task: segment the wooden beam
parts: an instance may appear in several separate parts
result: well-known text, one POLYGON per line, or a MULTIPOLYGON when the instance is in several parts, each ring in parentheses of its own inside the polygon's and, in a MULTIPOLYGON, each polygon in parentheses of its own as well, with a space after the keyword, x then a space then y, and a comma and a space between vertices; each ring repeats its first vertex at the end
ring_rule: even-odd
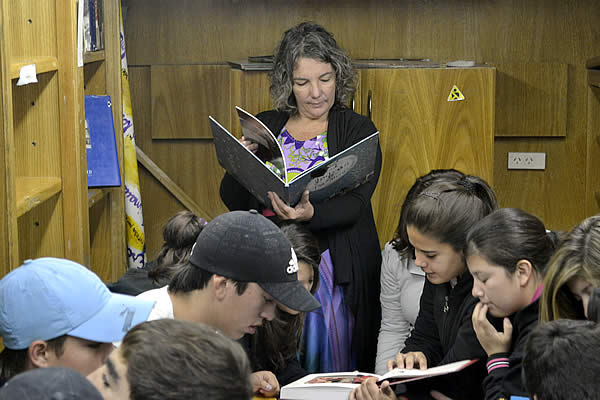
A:
POLYGON ((211 219, 211 214, 200 208, 200 207, 190 196, 185 193, 183 189, 176 184, 159 166, 154 163, 150 157, 143 152, 140 148, 136 146, 136 153, 138 162, 150 172, 169 192, 172 195, 190 211, 196 215, 203 218, 208 221, 211 219))

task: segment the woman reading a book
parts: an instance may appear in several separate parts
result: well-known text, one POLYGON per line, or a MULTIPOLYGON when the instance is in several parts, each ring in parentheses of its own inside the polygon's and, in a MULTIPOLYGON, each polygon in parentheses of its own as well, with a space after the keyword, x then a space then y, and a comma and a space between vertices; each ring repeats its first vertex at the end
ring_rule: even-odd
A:
MULTIPOLYGON (((353 190, 318 203, 312 202, 308 190, 297 205, 287 205, 275 194, 269 193, 270 204, 262 204, 229 174, 225 174, 221 184, 221 198, 230 210, 259 209, 265 215, 276 219, 304 222, 317 237, 322 251, 320 270, 321 284, 315 297, 322 303, 321 309, 308 314, 305 325, 304 346, 304 366, 310 372, 346 371, 358 368, 364 371, 373 371, 376 351, 377 331, 380 322, 379 281, 381 254, 370 201, 378 181, 381 165, 381 152, 378 146, 373 177, 353 190)), ((371 121, 346 107, 355 90, 355 76, 349 57, 338 46, 332 34, 320 26, 312 23, 303 23, 285 32, 275 54, 270 90, 275 109, 256 115, 278 138, 288 162, 287 171, 291 177, 317 163, 342 151, 377 131, 371 121)), ((252 152, 258 149, 257 144, 241 139, 252 152)))
POLYGON ((600 214, 586 219, 569 232, 557 250, 548 267, 544 282, 544 288, 540 302, 540 318, 542 322, 546 322, 559 319, 590 319, 598 322, 600 318, 600 292, 596 289, 600 287, 600 214))
POLYGON ((473 326, 479 341, 487 354, 486 364, 488 373, 483 382, 483 387, 486 399, 510 398, 512 396, 529 396, 522 380, 521 372, 526 343, 529 335, 538 323, 539 311, 539 298, 542 292, 543 273, 558 241, 558 236, 553 232, 547 232, 542 222, 534 216, 518 209, 505 208, 496 211, 477 222, 468 233, 465 254, 469 270, 474 279, 472 294, 480 300, 472 314, 473 326), (503 329, 498 331, 487 319, 487 314, 503 319, 503 329))
MULTIPOLYGON (((477 301, 471 294, 473 287, 473 278, 469 272, 463 252, 469 228, 497 208, 496 196, 484 180, 474 176, 467 176, 455 182, 442 182, 431 185, 406 206, 406 221, 408 240, 414 248, 415 264, 425 272, 426 278, 420 301, 419 310, 414 329, 406 340, 404 349, 388 362, 388 369, 399 368, 417 368, 424 369, 467 359, 485 359, 486 355, 474 332, 471 317, 477 301)), ((409 386, 408 398, 429 398, 429 389, 435 389, 455 399, 478 399, 483 397, 481 385, 486 372, 484 363, 480 362, 447 378, 427 379, 426 383, 409 386)), ((354 391, 350 398, 395 398, 393 391, 384 384, 380 390, 370 379, 354 391)))

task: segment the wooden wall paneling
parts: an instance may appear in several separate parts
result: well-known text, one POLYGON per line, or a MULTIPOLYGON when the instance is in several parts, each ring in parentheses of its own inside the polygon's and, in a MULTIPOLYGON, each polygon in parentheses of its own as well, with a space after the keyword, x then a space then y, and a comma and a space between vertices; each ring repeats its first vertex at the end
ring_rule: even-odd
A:
POLYGON ((244 71, 231 69, 230 74, 230 107, 231 111, 229 125, 230 132, 238 137, 241 137, 241 128, 235 106, 238 106, 255 115, 262 111, 273 109, 273 105, 269 94, 270 81, 268 75, 268 71, 244 71))
POLYGON ((111 234, 110 217, 111 209, 109 196, 105 196, 89 208, 89 233, 91 250, 89 268, 93 270, 104 282, 112 282, 117 280, 112 272, 111 247, 111 234))
POLYGON ((98 61, 86 64, 84 68, 84 95, 106 95, 106 63, 98 61))
POLYGON ((62 222, 63 218, 63 201, 61 193, 57 195, 39 205, 20 217, 18 220, 19 238, 25 238, 19 241, 19 258, 18 263, 15 267, 22 264, 27 259, 31 259, 41 257, 57 257, 61 258, 65 257, 63 226, 62 222))
POLYGON ((58 78, 54 72, 38 75, 38 83, 17 87, 14 79, 12 90, 13 97, 14 127, 16 153, 16 176, 48 176, 61 177, 61 159, 57 155, 61 154, 60 129, 58 97, 58 78))
MULTIPOLYGON (((111 230, 109 239, 110 257, 109 265, 113 281, 117 280, 127 269, 127 259, 125 201, 125 177, 124 173, 125 165, 124 161, 123 116, 121 63, 120 0, 104 0, 105 54, 106 75, 105 93, 111 96, 113 117, 122 184, 118 187, 110 188, 107 200, 110 204, 110 212, 104 213, 111 230)), ((92 254, 92 262, 94 258, 92 254)))
POLYGON ((152 125, 152 139, 173 139, 212 138, 208 116, 211 115, 218 120, 228 124, 229 92, 229 66, 221 65, 217 66, 211 65, 160 65, 151 67, 152 125))
POLYGON ((209 221, 212 217, 212 213, 207 212, 201 207, 184 191, 159 167, 138 147, 136 147, 136 152, 138 163, 142 165, 146 170, 152 174, 154 178, 160 182, 164 188, 182 204, 183 204, 185 208, 194 214, 209 221))
POLYGON ((494 96, 494 68, 455 69, 424 68, 420 69, 387 69, 365 70, 361 71, 363 86, 363 108, 366 101, 365 91, 372 93, 372 119, 379 130, 383 157, 382 171, 377 188, 372 200, 376 222, 382 245, 391 239, 397 226, 400 208, 406 193, 416 178, 435 168, 456 168, 466 173, 478 175, 492 184, 494 96), (457 85, 467 99, 451 103, 447 100, 453 85, 457 85))
POLYGON ((151 75, 150 66, 130 66, 128 67, 134 129, 136 145, 142 149, 148 154, 152 155, 152 117, 151 94, 151 75))
POLYGON ((146 252, 147 262, 156 258, 163 244, 162 231, 169 218, 186 208, 180 203, 162 186, 160 182, 153 177, 148 170, 139 165, 139 171, 142 200, 144 215, 144 224, 146 243, 146 252))
MULTIPOLYGON (((19 257, 18 236, 18 228, 16 222, 16 200, 15 195, 16 189, 15 176, 15 149, 12 95, 12 85, 10 77, 10 42, 0 46, 0 105, 1 109, 0 148, 0 169, 1 173, 0 190, 0 208, 5 211, 0 217, 0 234, 3 242, 0 246, 0 273, 2 277, 18 264, 19 257)), ((0 1, 0 32, 3 37, 8 34, 9 26, 9 12, 5 4, 0 1)))
MULTIPOLYGON (((373 20, 375 0, 337 0, 326 3, 316 0, 286 2, 267 0, 253 0, 251 4, 236 0, 178 0, 176 5, 159 0, 129 0, 127 11, 126 36, 130 43, 146 43, 142 46, 128 46, 129 64, 137 65, 212 63, 243 59, 250 55, 261 55, 272 54, 284 31, 303 21, 314 21, 322 24, 334 33, 341 46, 347 48, 367 48, 373 45, 373 37, 369 34, 374 28, 368 22, 373 20)), ((362 54, 354 54, 350 54, 356 58, 367 58, 362 54)))
POLYGON ((224 172, 218 163, 212 140, 172 140, 168 141, 154 141, 151 159, 187 194, 208 213, 211 219, 227 210, 220 198, 219 192, 220 182, 224 172))
POLYGON ((11 0, 6 2, 11 35, 6 39, 10 40, 11 57, 17 60, 25 56, 29 59, 32 56, 50 56, 57 57, 57 42, 56 19, 57 14, 56 1, 34 1, 11 0))
POLYGON ((586 69, 582 66, 569 66, 569 86, 567 95, 569 99, 567 113, 567 137, 561 138, 495 138, 494 185, 501 206, 520 208, 537 216, 543 220, 549 229, 569 229, 585 217, 585 184, 587 133, 587 96, 583 96, 580 88, 586 83, 586 69), (546 167, 545 171, 507 170, 507 152, 546 152, 546 167))
POLYGON ((136 46, 130 51, 130 62, 137 65, 162 64, 185 64, 197 62, 215 62, 244 58, 250 55, 271 54, 275 45, 285 30, 301 21, 312 20, 322 24, 334 34, 341 45, 347 49, 354 58, 430 58, 442 61, 469 59, 484 61, 518 60, 523 61, 535 60, 554 61, 566 58, 576 59, 582 56, 579 46, 572 46, 571 39, 583 36, 591 40, 598 28, 585 26, 579 22, 599 13, 594 0, 564 2, 557 0, 548 0, 525 4, 516 0, 506 0, 494 2, 466 1, 434 1, 412 0, 400 2, 392 0, 337 0, 328 2, 325 7, 320 1, 294 1, 282 3, 276 0, 253 1, 250 7, 237 0, 215 1, 179 1, 176 8, 159 0, 130 0, 128 10, 127 36, 133 42, 156 44, 136 46))
POLYGON ((498 70, 497 82, 496 115, 497 114, 495 136, 518 136, 522 137, 537 136, 566 136, 567 110, 568 65, 563 63, 495 63, 498 70))
MULTIPOLYGON (((228 210, 220 200, 218 189, 224 172, 218 164, 212 140, 153 140, 152 136, 151 79, 150 67, 130 67, 129 73, 136 140, 137 145, 191 197, 214 217, 228 210)), ((184 208, 144 167, 138 165, 139 169, 148 261, 153 259, 162 245, 162 230, 165 223, 176 213, 184 208)), ((229 103, 225 109, 229 113, 229 103)))
POLYGON ((588 118, 587 129, 587 148, 586 189, 586 197, 585 217, 600 213, 600 88, 591 86, 588 92, 588 106, 587 114, 588 118))
MULTIPOLYGON (((63 190, 62 195, 64 211, 63 215, 64 219, 63 223, 65 258, 84 264, 89 260, 90 248, 88 221, 87 175, 85 146, 84 125, 82 117, 83 92, 82 76, 77 64, 77 2, 70 0, 56 0, 56 35, 61 39, 57 41, 59 90, 58 94, 59 112, 60 146, 62 151, 61 164, 63 190)), ((51 155, 56 158, 56 153, 51 155)))

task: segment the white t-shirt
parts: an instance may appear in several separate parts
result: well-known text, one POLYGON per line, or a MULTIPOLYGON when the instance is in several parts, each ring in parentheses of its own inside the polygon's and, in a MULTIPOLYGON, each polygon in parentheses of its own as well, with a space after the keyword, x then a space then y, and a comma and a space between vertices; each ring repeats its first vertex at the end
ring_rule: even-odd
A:
POLYGON ((170 297, 168 293, 168 285, 157 289, 153 289, 142 293, 135 297, 147 300, 154 300, 155 302, 154 306, 147 320, 150 321, 160 319, 174 319, 173 305, 170 297))

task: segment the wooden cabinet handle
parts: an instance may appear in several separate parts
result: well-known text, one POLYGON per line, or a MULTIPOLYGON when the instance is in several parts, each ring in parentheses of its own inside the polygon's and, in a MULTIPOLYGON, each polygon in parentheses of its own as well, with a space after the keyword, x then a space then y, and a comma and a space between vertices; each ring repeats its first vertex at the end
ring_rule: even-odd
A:
POLYGON ((600 192, 596 191, 595 194, 595 196, 598 207, 600 207, 600 192))
POLYGON ((372 92, 373 91, 369 90, 368 95, 368 102, 367 107, 368 117, 371 121, 372 117, 372 92))

